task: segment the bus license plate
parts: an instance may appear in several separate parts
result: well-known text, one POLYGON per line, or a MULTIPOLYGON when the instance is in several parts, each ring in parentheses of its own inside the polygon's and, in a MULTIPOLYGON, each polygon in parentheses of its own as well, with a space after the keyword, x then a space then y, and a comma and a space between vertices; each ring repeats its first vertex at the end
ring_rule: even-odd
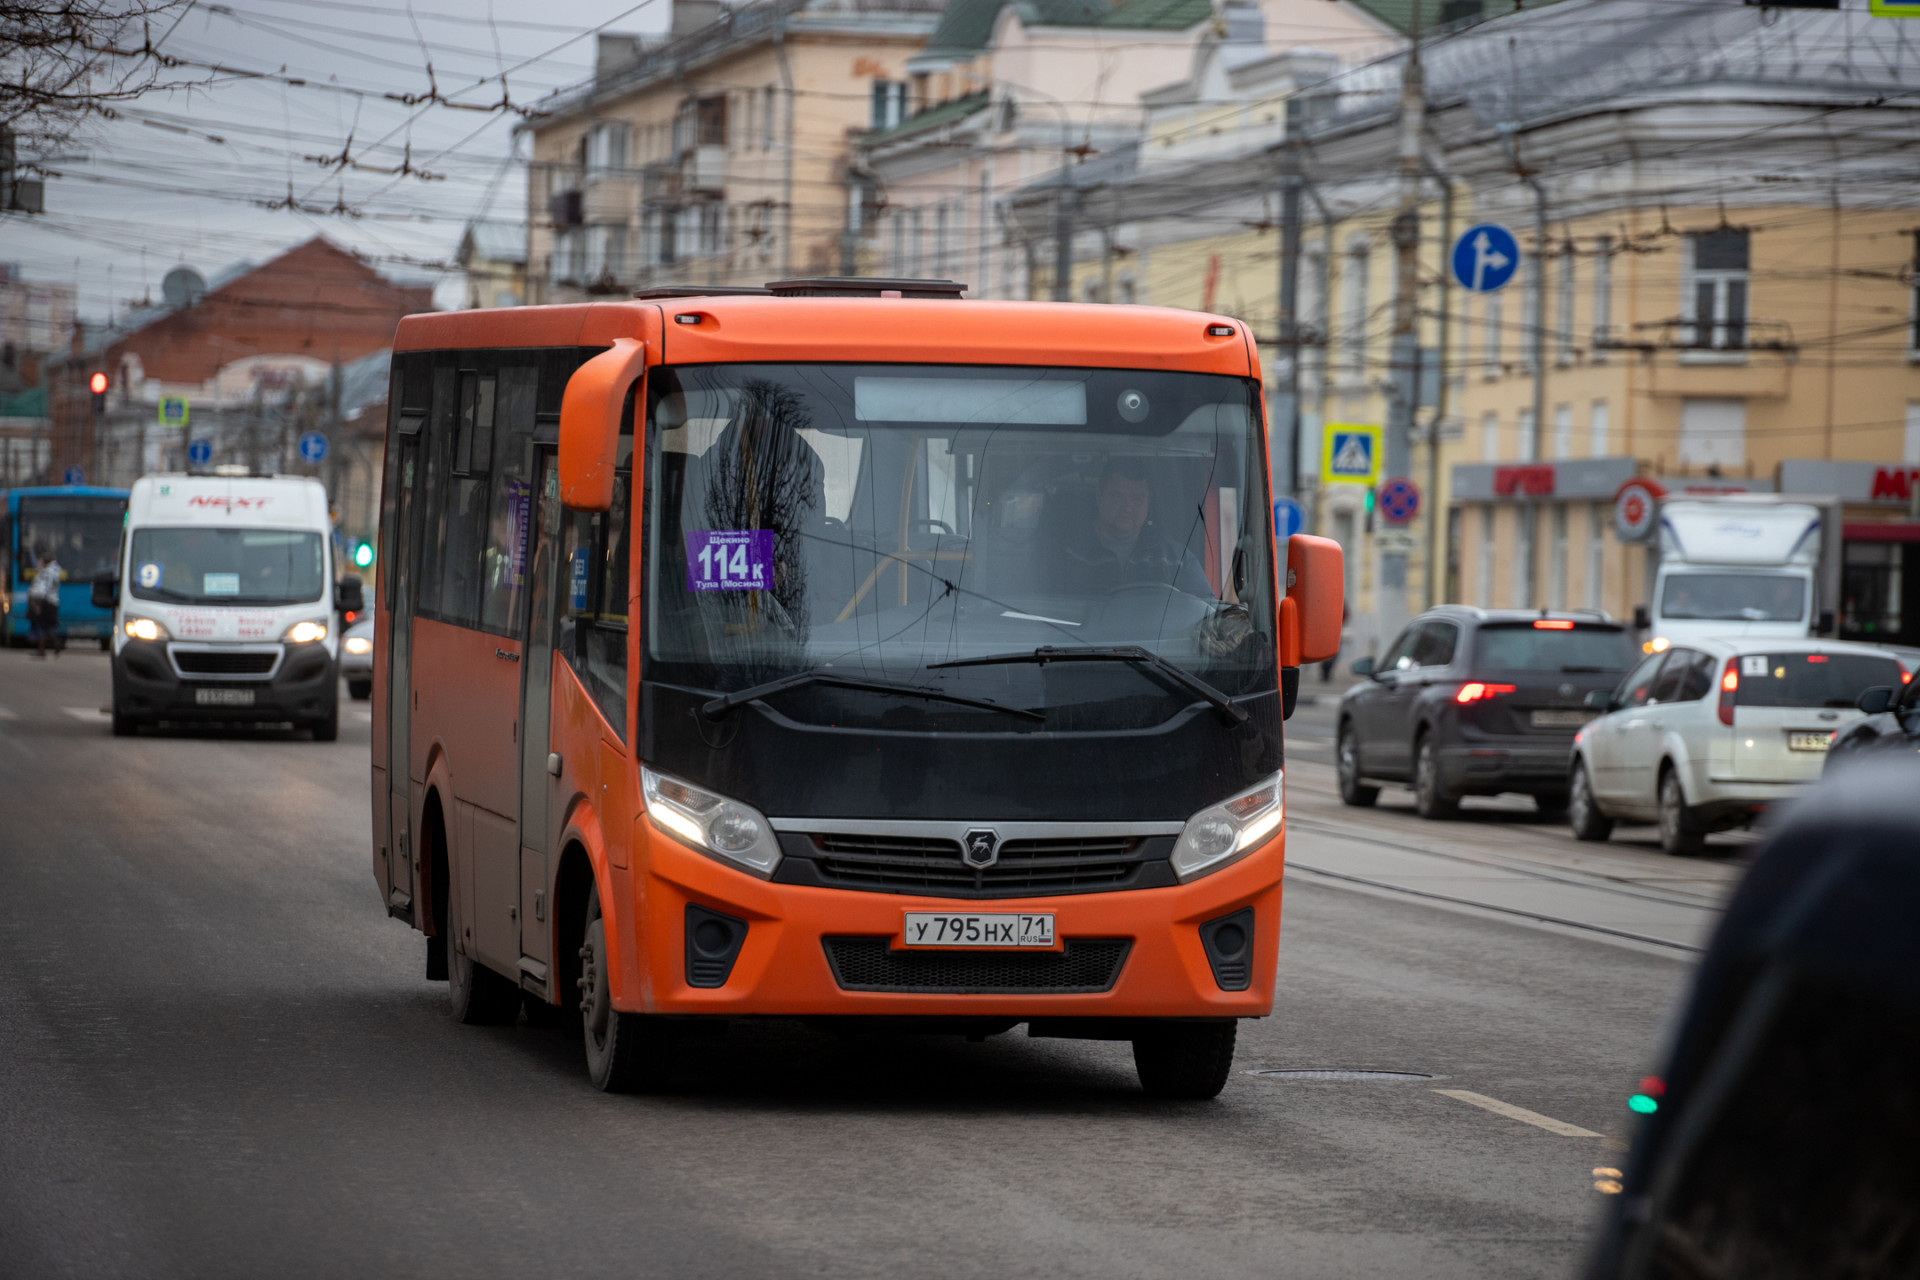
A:
POLYGON ((938 913, 906 912, 902 940, 908 948, 964 948, 968 947, 1049 949, 1055 946, 1054 917, 1051 913, 938 913))
POLYGON ((1830 730, 1822 732, 1793 732, 1788 734, 1788 744, 1790 751, 1823 752, 1829 750, 1833 734, 1830 730))
POLYGON ((196 704, 203 706, 253 706, 255 701, 255 691, 250 688, 201 688, 196 690, 196 704))

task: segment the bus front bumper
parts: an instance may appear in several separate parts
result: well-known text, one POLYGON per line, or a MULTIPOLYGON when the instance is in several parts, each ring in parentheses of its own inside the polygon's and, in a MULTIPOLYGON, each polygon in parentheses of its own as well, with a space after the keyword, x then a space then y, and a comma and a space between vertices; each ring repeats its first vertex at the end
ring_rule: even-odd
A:
POLYGON ((643 815, 636 824, 635 857, 629 892, 619 895, 637 915, 638 929, 617 931, 648 949, 645 981, 637 964, 614 960, 624 979, 613 1003, 625 1011, 671 1014, 815 1016, 1180 1018, 1259 1017, 1273 1008, 1284 848, 1282 832, 1238 863, 1185 885, 1033 898, 976 900, 774 884, 734 871, 661 835, 643 815), (1052 914, 1059 958, 1032 965, 1033 951, 970 949, 905 951, 901 945, 905 912, 1052 914), (689 906, 745 923, 745 937, 721 986, 694 986, 695 949, 689 946, 689 906), (1203 926, 1252 910, 1252 941, 1245 989, 1223 989, 1202 937, 1203 926))

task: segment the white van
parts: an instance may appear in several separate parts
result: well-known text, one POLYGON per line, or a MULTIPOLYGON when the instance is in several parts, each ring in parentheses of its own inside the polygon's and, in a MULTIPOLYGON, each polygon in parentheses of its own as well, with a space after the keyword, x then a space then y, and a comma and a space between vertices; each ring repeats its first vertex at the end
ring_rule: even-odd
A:
POLYGON ((349 575, 336 584, 325 488, 313 478, 158 475, 139 478, 132 487, 116 578, 95 582, 95 602, 113 607, 112 725, 115 735, 133 734, 141 724, 169 721, 293 722, 322 742, 337 738, 340 611, 362 608, 360 581, 349 575))
POLYGON ((1838 571, 1836 515, 1817 500, 1782 499, 1771 495, 1729 495, 1671 500, 1661 504, 1657 568, 1651 595, 1651 617, 1636 617, 1636 623, 1649 631, 1655 648, 1702 639, 1802 639, 1832 632, 1838 571))

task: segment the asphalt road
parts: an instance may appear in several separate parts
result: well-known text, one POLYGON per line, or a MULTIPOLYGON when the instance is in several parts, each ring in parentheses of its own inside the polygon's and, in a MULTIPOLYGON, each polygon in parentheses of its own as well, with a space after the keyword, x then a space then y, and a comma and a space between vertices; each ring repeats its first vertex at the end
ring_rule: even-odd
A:
POLYGON ((1498 807, 1441 827, 1389 808, 1351 820, 1325 803, 1313 739, 1326 708, 1305 709, 1290 770, 1294 859, 1338 864, 1343 849, 1419 845, 1450 880, 1444 894, 1392 867, 1342 879, 1290 870, 1275 1016, 1243 1027, 1234 1080, 1212 1104, 1153 1104, 1139 1093, 1125 1045, 1024 1039, 838 1038, 784 1023, 748 1024, 701 1046, 680 1093, 640 1099, 601 1096, 586 1082, 575 1031, 461 1028, 445 1015, 446 987, 423 980, 423 940, 383 914, 367 855, 367 717, 350 703, 337 744, 273 734, 110 737, 104 659, 76 651, 54 662, 0 651, 0 1274, 11 1276, 1182 1276, 1536 1277, 1570 1274, 1600 1204, 1593 1170, 1619 1163, 1627 1092, 1649 1060, 1693 959, 1684 941, 1646 943, 1584 927, 1619 893, 1696 895, 1704 918, 1736 869, 1737 846, 1684 872, 1630 844, 1576 867, 1555 832, 1498 807), (1494 863, 1570 898, 1561 923, 1533 918, 1439 854, 1494 863), (1432 1076, 1392 1082, 1253 1076, 1256 1069, 1363 1068, 1432 1076))

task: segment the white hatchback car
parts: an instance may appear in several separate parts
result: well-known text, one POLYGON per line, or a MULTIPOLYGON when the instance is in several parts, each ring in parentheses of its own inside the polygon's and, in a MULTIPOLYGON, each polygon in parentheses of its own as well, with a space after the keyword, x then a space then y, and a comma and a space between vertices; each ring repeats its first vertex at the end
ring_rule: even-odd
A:
POLYGON ((1826 751, 1835 733, 1861 717, 1854 702, 1864 689, 1878 685, 1900 686, 1910 677, 1889 651, 1860 643, 1776 639, 1692 640, 1650 655, 1612 692, 1590 695, 1590 703, 1606 713, 1582 728, 1575 738, 1569 788, 1569 816, 1575 836, 1586 841, 1606 840, 1617 820, 1658 822, 1663 849, 1676 856, 1698 852, 1707 833, 1748 824, 1770 804, 1791 798, 1820 777, 1826 751))
POLYGON ((340 661, 341 676, 346 680, 350 696, 356 700, 368 700, 371 695, 373 676, 372 654, 374 631, 374 620, 371 612, 363 612, 361 619, 355 623, 343 634, 340 661))

